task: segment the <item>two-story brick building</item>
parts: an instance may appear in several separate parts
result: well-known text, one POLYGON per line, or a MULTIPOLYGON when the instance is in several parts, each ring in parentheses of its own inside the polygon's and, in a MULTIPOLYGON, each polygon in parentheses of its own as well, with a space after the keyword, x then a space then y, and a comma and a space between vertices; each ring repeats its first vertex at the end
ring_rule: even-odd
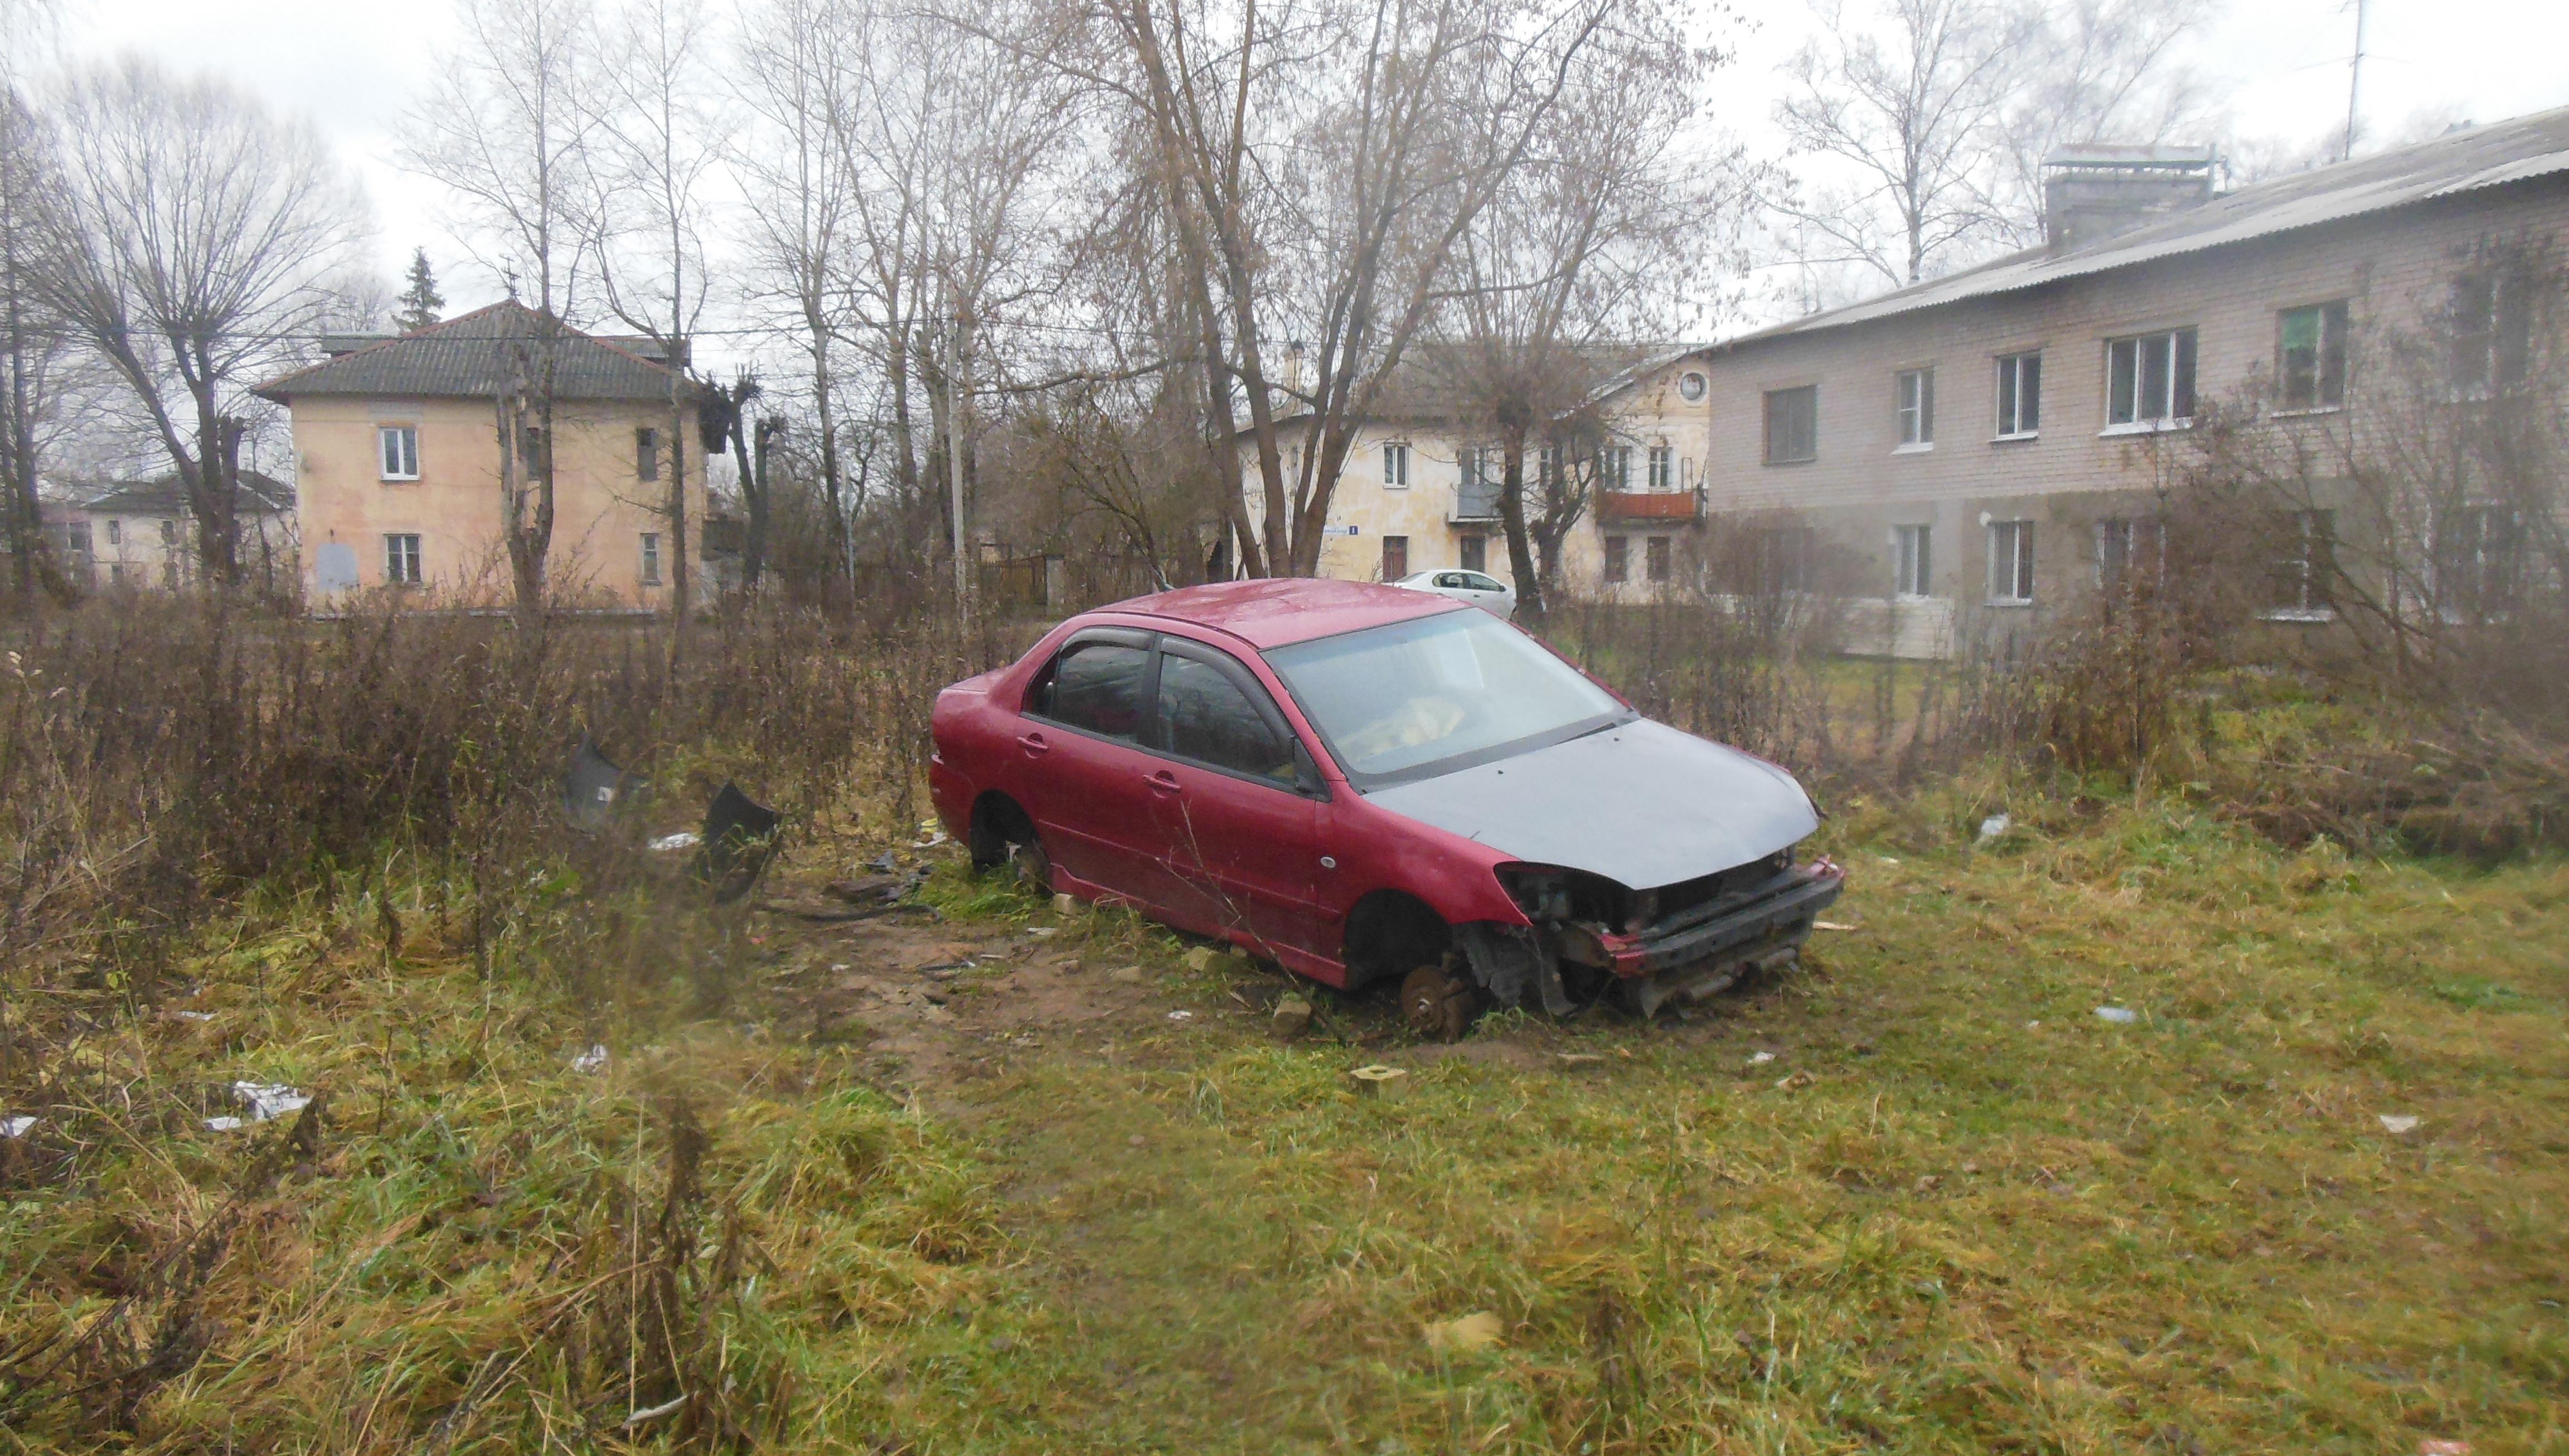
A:
MULTIPOLYGON (((522 304, 506 302, 404 335, 326 339, 324 361, 264 385, 257 393, 291 410, 305 588, 316 604, 347 591, 385 586, 430 588, 455 605, 500 601, 511 589, 503 526, 502 400, 525 365, 542 321, 522 304)), ((645 340, 598 337, 562 328, 552 344, 552 440, 518 444, 524 460, 536 449, 549 450, 554 478, 555 517, 547 569, 551 591, 566 602, 645 608, 665 606, 676 565, 667 505, 672 454, 684 462, 689 523, 705 521, 704 453, 692 446, 695 388, 675 372, 684 366, 645 340), (674 436, 671 403, 673 380, 689 404, 674 436)), ((702 562, 702 531, 689 531, 689 561, 702 562)))
MULTIPOLYGON (((1707 509, 1736 519, 1786 514, 1859 579, 1811 585, 1884 602, 1859 650, 1940 651, 1960 632, 2003 633, 2071 602, 2141 559, 2160 565, 2153 516, 2202 401, 2248 399, 2268 429, 2359 407, 2369 340, 2397 334, 2440 341, 2456 399, 2484 394, 2522 366, 2529 319, 2489 263, 2499 249, 2541 245, 2569 220, 2569 109, 2460 132, 2411 147, 2216 194, 2209 154, 2098 148, 2054 159, 2047 246, 1736 338, 1696 356, 1711 385, 1707 509)), ((2318 510, 2307 527, 2311 559, 2269 606, 2275 621, 2325 621, 2329 609, 2317 592, 2330 534, 2382 528, 2318 510)))

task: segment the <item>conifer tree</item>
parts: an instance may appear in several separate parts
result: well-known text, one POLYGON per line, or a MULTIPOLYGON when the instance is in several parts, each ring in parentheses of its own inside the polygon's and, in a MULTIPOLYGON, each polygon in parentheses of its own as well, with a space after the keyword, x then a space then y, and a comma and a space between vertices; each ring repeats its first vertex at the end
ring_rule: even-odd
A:
POLYGON ((398 307, 393 320, 396 328, 403 332, 414 331, 440 321, 445 301, 437 287, 425 248, 415 248, 414 258, 406 274, 406 286, 396 299, 398 307))

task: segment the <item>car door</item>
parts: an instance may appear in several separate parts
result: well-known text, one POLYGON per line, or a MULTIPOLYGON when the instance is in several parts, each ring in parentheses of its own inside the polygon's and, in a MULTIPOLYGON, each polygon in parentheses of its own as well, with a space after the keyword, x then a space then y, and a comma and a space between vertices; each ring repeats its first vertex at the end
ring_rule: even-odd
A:
POLYGON ((1191 927, 1264 945, 1326 955, 1315 907, 1322 787, 1314 766, 1263 685, 1238 659, 1208 645, 1165 634, 1160 641, 1155 745, 1160 759, 1149 780, 1156 837, 1178 896, 1181 916, 1191 927))
POLYGON ((1477 572, 1465 572, 1463 584, 1469 589, 1469 599, 1502 617, 1509 616, 1513 607, 1513 594, 1511 588, 1491 576, 1477 572))
POLYGON ((1156 761, 1142 746, 1152 727, 1151 680, 1155 633, 1126 628, 1091 628, 1067 640, 1029 686, 1017 730, 1014 794, 1033 819, 1052 862, 1078 882, 1152 905, 1166 896, 1152 851, 1151 792, 1144 781, 1156 761))

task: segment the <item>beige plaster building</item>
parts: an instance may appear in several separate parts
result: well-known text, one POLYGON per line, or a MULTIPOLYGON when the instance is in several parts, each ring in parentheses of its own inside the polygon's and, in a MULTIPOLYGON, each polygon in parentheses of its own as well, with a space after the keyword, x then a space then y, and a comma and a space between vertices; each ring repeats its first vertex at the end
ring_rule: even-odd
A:
MULTIPOLYGON (((2247 403, 2263 430, 2308 432, 2340 415, 2361 430, 2367 371, 2382 379, 2388 337, 2427 341, 2457 402, 2504 390, 2537 340, 2530 301, 2501 280, 2491 259, 2510 247, 2555 247, 2569 218, 2569 112, 2555 110, 2220 194, 2208 154, 2103 147, 2054 157, 2047 191, 2047 246, 1732 340, 1695 357, 1711 381, 1706 506, 1717 517, 1789 520, 1815 543, 1808 588, 1869 600, 1848 647, 1909 655, 1950 650, 1958 633, 2003 638, 2136 569, 2187 570, 2159 551, 2161 493, 2184 463, 2183 444, 2209 402, 2247 403)), ((2279 560, 2265 616, 2286 631, 2331 620, 2327 589, 2340 545, 2388 528, 2332 507, 2303 513, 2296 560, 2279 560)), ((2464 507, 2428 528, 2451 542, 2488 538, 2464 507)))
MULTIPOLYGON (((513 592, 504 536, 500 400, 528 356, 540 321, 531 309, 509 301, 405 335, 336 337, 325 341, 326 360, 265 385, 257 392, 291 410, 306 592, 315 605, 360 588, 420 588, 453 605, 498 604, 513 592)), ((564 329, 556 346, 552 441, 556 515, 547 564, 550 589, 565 604, 651 609, 665 606, 676 565, 666 506, 673 443, 671 410, 672 362, 647 341, 598 337, 564 329)), ((684 449, 691 579, 700 580, 705 512, 703 451, 684 449)), ((688 404, 681 431, 693 423, 695 387, 679 379, 688 404)), ((543 445, 530 439, 519 445, 525 460, 543 445)))
MULTIPOLYGON (((1641 596, 1680 575, 1703 517, 1699 486, 1711 450, 1709 382, 1696 351, 1668 352, 1607 374, 1589 401, 1601 425, 1578 447, 1542 449, 1524 466, 1527 499, 1533 503, 1550 474, 1566 472, 1585 505, 1561 544, 1560 581, 1571 593, 1641 596)), ((1457 424, 1455 412, 1438 408, 1437 389, 1411 380, 1398 390, 1406 407, 1361 423, 1330 502, 1318 574, 1343 579, 1389 581, 1412 573, 1451 567, 1513 579, 1499 506, 1502 469, 1495 444, 1457 424)), ((1264 499, 1254 446, 1242 442, 1243 486, 1253 524, 1264 521, 1264 499)), ((1288 484, 1300 471, 1299 444, 1287 444, 1284 470, 1288 484)))
MULTIPOLYGON (((79 502, 75 516, 65 522, 66 562, 86 584, 113 588, 178 590, 193 583, 201 572, 197 526, 184 486, 174 475, 151 480, 120 482, 79 502)), ((246 578, 254 583, 285 585, 298 573, 294 490, 256 471, 243 470, 238 474, 234 511, 239 533, 239 563, 246 578)))

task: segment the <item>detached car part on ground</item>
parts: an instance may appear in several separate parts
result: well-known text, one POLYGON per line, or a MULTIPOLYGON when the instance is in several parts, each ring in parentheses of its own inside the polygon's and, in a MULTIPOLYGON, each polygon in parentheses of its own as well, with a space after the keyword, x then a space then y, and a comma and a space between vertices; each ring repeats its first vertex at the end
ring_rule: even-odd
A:
POLYGON ((1184 588, 1085 613, 1062 623, 1016 663, 945 688, 933 709, 930 785, 938 815, 984 870, 1009 863, 1045 889, 1123 902, 1166 923, 1229 941, 1333 987, 1398 976, 1406 1019, 1424 1034, 1459 1036, 1483 997, 1563 1014, 1608 991, 1645 1015, 1673 999, 1711 995, 1749 970, 1789 963, 1843 881, 1831 863, 1797 864, 1792 849, 1816 829, 1819 815, 1800 785, 1777 766, 1652 721, 1533 638, 1489 614, 1431 594, 1332 580, 1258 580, 1184 588))

